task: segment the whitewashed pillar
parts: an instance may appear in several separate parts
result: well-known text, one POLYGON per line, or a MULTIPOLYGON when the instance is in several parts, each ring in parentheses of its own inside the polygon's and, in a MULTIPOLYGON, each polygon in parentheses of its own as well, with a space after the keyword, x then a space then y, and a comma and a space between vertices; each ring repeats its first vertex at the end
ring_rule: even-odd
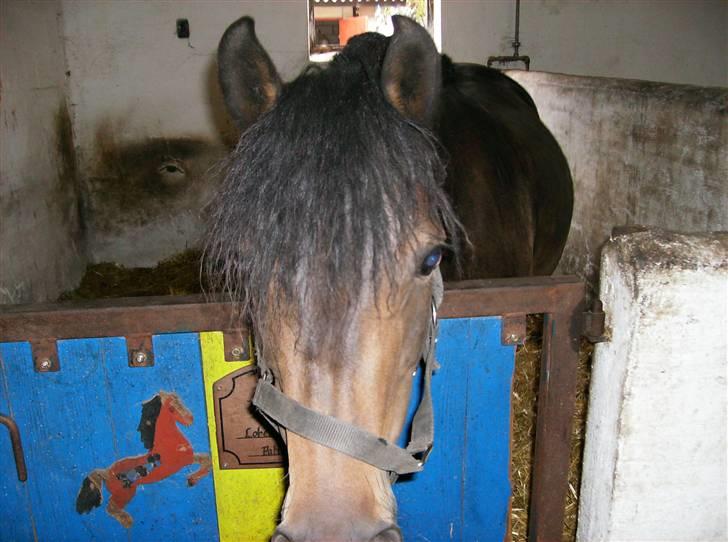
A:
POLYGON ((587 425, 577 541, 584 542, 613 541, 728 541, 726 436, 728 419, 726 412, 728 352, 728 233, 705 235, 683 235, 661 231, 648 231, 612 238, 602 250, 600 296, 604 303, 609 342, 597 345, 594 358, 587 425))

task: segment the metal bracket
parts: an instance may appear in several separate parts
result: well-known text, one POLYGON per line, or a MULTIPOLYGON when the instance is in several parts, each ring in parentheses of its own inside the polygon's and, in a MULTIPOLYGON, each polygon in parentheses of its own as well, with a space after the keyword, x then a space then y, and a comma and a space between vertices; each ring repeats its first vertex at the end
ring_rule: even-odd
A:
POLYGON ((509 314, 502 317, 501 338, 502 345, 523 345, 527 334, 526 329, 526 314, 509 314))
POLYGON ((150 367, 154 365, 154 356, 153 352, 152 339, 151 335, 146 334, 126 336, 127 349, 129 354, 128 363, 129 367, 141 368, 142 367, 150 367))
POLYGON ((223 331, 223 337, 225 356, 225 361, 238 362, 247 361, 251 359, 250 344, 250 334, 245 330, 239 328, 237 329, 229 329, 223 331))
POLYGON ((60 370, 60 363, 55 339, 42 339, 31 342, 31 348, 34 366, 35 371, 44 373, 49 372, 56 372, 60 370))
POLYGON ((583 313, 583 329, 582 334, 589 342, 594 343, 607 342, 608 340, 605 334, 605 315, 602 302, 598 298, 593 300, 591 309, 583 313))
POLYGON ((519 51, 521 44, 519 37, 520 21, 520 0, 516 0, 515 13, 515 32, 514 39, 511 44, 513 48, 513 54, 506 56, 490 56, 487 61, 487 67, 491 67, 493 63, 504 64, 512 62, 523 62, 525 66, 526 71, 530 71, 530 57, 525 55, 520 55, 519 51))

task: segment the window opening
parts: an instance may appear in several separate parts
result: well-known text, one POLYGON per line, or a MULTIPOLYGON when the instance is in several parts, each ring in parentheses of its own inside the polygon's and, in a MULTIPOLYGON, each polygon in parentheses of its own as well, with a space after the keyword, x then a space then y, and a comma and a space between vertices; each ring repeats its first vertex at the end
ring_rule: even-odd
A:
POLYGON ((342 49, 353 36, 366 32, 376 32, 390 36, 393 32, 391 21, 391 15, 405 15, 415 20, 434 35, 435 0, 309 0, 309 59, 316 62, 326 62, 342 49))

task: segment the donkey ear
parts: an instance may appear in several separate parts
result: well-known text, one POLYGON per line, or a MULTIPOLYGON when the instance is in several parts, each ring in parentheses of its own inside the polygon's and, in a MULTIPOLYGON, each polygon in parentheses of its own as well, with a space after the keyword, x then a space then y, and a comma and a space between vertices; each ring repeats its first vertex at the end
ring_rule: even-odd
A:
POLYGON ((389 102, 404 115, 422 125, 431 127, 441 86, 441 58, 431 38, 425 29, 407 17, 393 15, 392 20, 395 31, 388 47, 382 68, 382 89, 389 102))
POLYGON ((251 17, 243 17, 228 27, 221 39, 218 49, 218 77, 228 111, 241 131, 249 127, 265 112, 273 106, 280 93, 282 85, 280 78, 270 58, 256 37, 254 21, 251 17))

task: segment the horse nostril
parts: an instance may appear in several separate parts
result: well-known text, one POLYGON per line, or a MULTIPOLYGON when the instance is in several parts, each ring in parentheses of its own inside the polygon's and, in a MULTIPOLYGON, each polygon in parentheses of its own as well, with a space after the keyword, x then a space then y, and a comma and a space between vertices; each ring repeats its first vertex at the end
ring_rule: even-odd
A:
POLYGON ((271 542, 292 542, 292 540, 287 536, 278 530, 276 530, 273 535, 270 541, 271 542))
POLYGON ((401 532, 398 527, 393 526, 385 529, 376 535, 371 540, 371 542, 402 542, 401 532))

